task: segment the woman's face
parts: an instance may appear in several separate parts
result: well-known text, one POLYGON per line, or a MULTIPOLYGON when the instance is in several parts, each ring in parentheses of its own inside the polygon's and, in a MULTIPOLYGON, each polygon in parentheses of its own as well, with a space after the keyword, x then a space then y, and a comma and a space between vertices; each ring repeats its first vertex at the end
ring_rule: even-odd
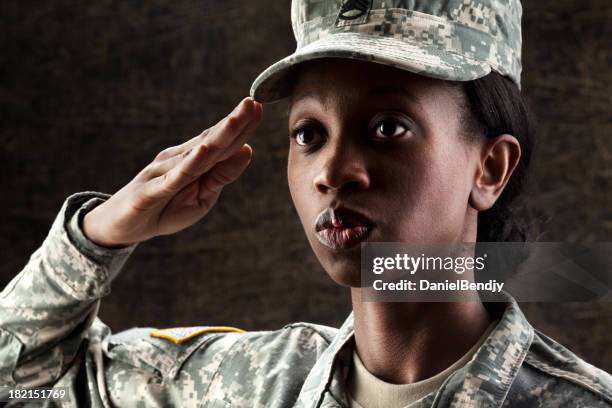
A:
POLYGON ((479 161, 479 146, 464 135, 461 119, 464 114, 461 91, 442 82, 378 64, 338 59, 309 61, 300 69, 290 102, 289 120, 290 146, 288 164, 288 179, 291 195, 310 244, 324 268, 336 282, 349 286, 359 286, 360 266, 360 241, 396 242, 473 242, 476 237, 476 212, 468 203, 479 161))

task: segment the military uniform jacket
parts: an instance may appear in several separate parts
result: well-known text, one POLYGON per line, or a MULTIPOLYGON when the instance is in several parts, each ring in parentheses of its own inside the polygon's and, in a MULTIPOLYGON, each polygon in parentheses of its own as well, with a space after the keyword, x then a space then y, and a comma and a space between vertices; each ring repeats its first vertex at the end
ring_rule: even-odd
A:
MULTIPOLYGON (((25 267, 0 294, 0 388, 53 386, 67 388, 72 399, 50 405, 89 407, 192 407, 212 408, 235 407, 347 407, 345 383, 351 363, 353 342, 352 314, 339 329, 306 323, 290 324, 279 330, 243 333, 225 332, 206 332, 179 344, 150 335, 151 329, 136 328, 115 335, 96 317, 102 296, 109 294, 110 283, 133 248, 103 249, 86 240, 75 221, 107 196, 95 193, 80 193, 70 197, 65 203, 42 246, 33 254, 25 267)), ((508 296, 507 302, 485 305, 499 322, 468 364, 452 374, 437 391, 412 404, 411 408, 438 407, 612 407, 612 379, 610 375, 585 362, 559 344, 532 328, 513 299, 508 296)))

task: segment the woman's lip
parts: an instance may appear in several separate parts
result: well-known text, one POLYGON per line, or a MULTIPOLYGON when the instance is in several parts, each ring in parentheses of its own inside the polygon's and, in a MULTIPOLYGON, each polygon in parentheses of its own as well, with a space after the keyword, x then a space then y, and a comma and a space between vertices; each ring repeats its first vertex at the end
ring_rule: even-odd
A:
POLYGON ((336 208, 329 207, 323 210, 317 217, 315 221, 315 231, 319 232, 325 229, 347 229, 352 227, 365 226, 371 226, 373 223, 368 217, 354 210, 340 206, 336 208))
POLYGON ((326 228, 316 232, 316 235, 319 241, 324 245, 334 250, 342 250, 351 248, 356 246, 367 239, 371 233, 372 227, 370 226, 345 226, 347 227, 335 228, 326 228))

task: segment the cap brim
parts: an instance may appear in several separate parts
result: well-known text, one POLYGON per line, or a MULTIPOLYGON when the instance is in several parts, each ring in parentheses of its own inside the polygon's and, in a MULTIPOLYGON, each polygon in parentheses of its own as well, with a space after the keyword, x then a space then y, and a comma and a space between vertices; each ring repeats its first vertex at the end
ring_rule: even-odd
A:
POLYGON ((296 65, 306 61, 324 58, 346 58, 387 65, 425 76, 439 79, 457 81, 469 81, 485 76, 492 70, 489 64, 434 47, 424 47, 423 42, 411 43, 404 40, 391 37, 385 37, 351 32, 329 35, 298 50, 291 55, 279 61, 268 68, 257 77, 253 83, 250 93, 255 100, 263 103, 276 101, 287 96, 291 90, 292 72, 296 65))

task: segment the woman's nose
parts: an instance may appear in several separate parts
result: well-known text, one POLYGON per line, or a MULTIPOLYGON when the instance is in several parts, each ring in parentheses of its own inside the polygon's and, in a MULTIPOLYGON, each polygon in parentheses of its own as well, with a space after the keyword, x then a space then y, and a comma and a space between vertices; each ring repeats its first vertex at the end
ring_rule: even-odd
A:
POLYGON ((337 143, 333 146, 328 146, 322 154, 322 163, 318 172, 313 179, 313 183, 316 190, 321 193, 325 193, 342 190, 354 190, 358 191, 367 189, 370 185, 370 178, 365 161, 365 157, 357 151, 354 147, 337 143))

